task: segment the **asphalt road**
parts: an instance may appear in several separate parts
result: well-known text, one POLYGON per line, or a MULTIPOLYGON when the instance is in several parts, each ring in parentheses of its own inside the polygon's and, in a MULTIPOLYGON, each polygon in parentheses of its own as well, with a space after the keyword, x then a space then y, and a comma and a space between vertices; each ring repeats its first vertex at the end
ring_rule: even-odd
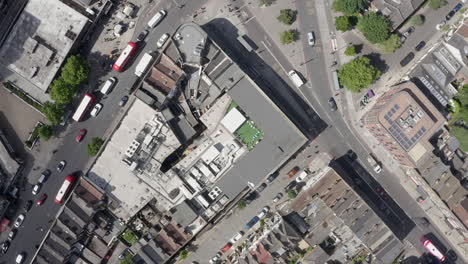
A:
MULTIPOLYGON (((25 186, 19 194, 21 200, 17 214, 22 213, 24 203, 28 200, 36 201, 42 193, 46 193, 48 197, 45 203, 39 207, 35 205, 26 215, 26 219, 20 228, 7 253, 0 257, 0 263, 10 263, 21 251, 27 255, 25 263, 30 262, 32 257, 35 253, 37 247, 41 242, 60 209, 60 205, 55 204, 53 200, 65 177, 72 173, 82 174, 90 159, 86 151, 86 146, 93 137, 103 137, 112 128, 112 124, 123 115, 124 109, 118 105, 121 97, 128 94, 127 88, 132 86, 137 79, 134 74, 134 70, 141 56, 147 51, 156 49, 156 43, 162 34, 167 32, 172 33, 182 23, 190 20, 193 12, 201 7, 206 1, 188 1, 183 8, 177 8, 173 1, 169 0, 159 2, 150 9, 150 14, 140 19, 147 21, 158 11, 163 8, 169 12, 166 18, 155 28, 151 30, 145 45, 131 65, 122 73, 111 71, 106 75, 102 76, 101 80, 106 80, 111 77, 116 77, 118 82, 109 95, 101 97, 97 86, 94 93, 99 98, 97 102, 104 104, 102 109, 96 118, 89 117, 84 121, 68 125, 65 131, 60 134, 62 140, 60 145, 47 164, 34 164, 34 167, 41 167, 36 171, 30 171, 27 177, 37 179, 40 172, 47 168, 51 170, 52 174, 42 188, 39 194, 34 197, 31 192, 32 185, 25 186), (75 142, 75 138, 80 129, 87 129, 88 133, 81 143, 75 142), (63 173, 57 173, 56 166, 60 160, 67 160, 67 165, 63 173)), ((184 4, 184 0, 178 0, 178 4, 184 4)), ((135 39, 140 31, 135 31, 135 39)), ((127 105, 133 102, 131 98, 127 105)))

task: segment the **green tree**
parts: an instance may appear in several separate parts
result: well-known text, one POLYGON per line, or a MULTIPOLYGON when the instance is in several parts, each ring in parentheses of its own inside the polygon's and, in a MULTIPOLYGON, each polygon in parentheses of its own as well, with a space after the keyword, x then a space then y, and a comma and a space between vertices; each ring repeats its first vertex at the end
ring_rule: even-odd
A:
POLYGON ((388 39, 390 34, 389 30, 390 28, 390 24, 388 20, 383 16, 373 12, 370 12, 359 18, 358 22, 357 27, 363 34, 366 38, 368 40, 372 43, 379 43, 384 41, 388 39))
POLYGON ((62 68, 60 78, 65 82, 77 86, 79 85, 88 78, 89 68, 88 64, 86 60, 83 56, 79 55, 73 55, 68 58, 66 62, 62 68))
POLYGON ((259 0, 259 5, 262 6, 269 6, 273 4, 276 0, 259 0))
POLYGON ((294 30, 285 30, 287 31, 283 31, 280 36, 281 43, 285 45, 289 44, 295 41, 296 39, 296 31, 294 30))
POLYGON ((336 0, 333 2, 332 9, 336 12, 341 12, 347 15, 353 15, 358 13, 362 13, 369 5, 369 1, 365 0, 336 0))
POLYGON ((348 46, 345 51, 344 54, 348 56, 352 56, 356 55, 356 46, 352 45, 350 46, 348 46))
POLYGON ((352 29, 352 25, 351 20, 349 16, 337 16, 339 17, 335 17, 335 25, 337 30, 344 32, 352 29))
POLYGON ((66 104, 70 103, 72 100, 74 95, 75 95, 77 88, 77 86, 66 82, 62 79, 60 78, 53 81, 50 88, 50 95, 53 100, 59 103, 66 104))
POLYGON ((430 7, 435 10, 439 9, 441 7, 446 5, 447 3, 447 1, 445 0, 429 0, 429 2, 428 2, 430 7))
POLYGON ((423 24, 424 22, 424 17, 421 15, 414 15, 410 20, 410 22, 412 25, 419 26, 423 24))
POLYGON ((53 125, 57 125, 61 122, 65 112, 65 109, 63 105, 58 103, 46 102, 42 107, 41 111, 51 123, 53 125))
POLYGON ((87 151, 90 156, 94 156, 97 155, 100 149, 104 143, 104 140, 98 137, 93 137, 91 141, 87 146, 87 151))
POLYGON ((382 52, 385 53, 392 53, 396 51, 397 49, 401 47, 401 41, 399 36, 395 34, 392 34, 388 39, 380 43, 379 42, 379 47, 382 52))
POLYGON ((265 225, 265 220, 264 219, 260 219, 260 226, 262 229, 265 225))
POLYGON ((53 134, 53 130, 51 126, 47 125, 43 125, 38 128, 38 134, 42 139, 46 140, 50 139, 50 138, 53 134))
POLYGON ((125 258, 119 263, 122 264, 134 264, 133 259, 132 261, 133 256, 131 254, 127 254, 127 256, 125 256, 125 258))
POLYGON ((244 209, 246 207, 246 203, 244 199, 243 199, 239 201, 237 205, 238 208, 240 209, 244 209))
POLYGON ((366 57, 359 57, 354 59, 348 63, 343 65, 338 72, 338 76, 340 80, 340 83, 348 89, 353 92, 359 92, 363 88, 367 87, 380 77, 381 74, 380 71, 370 64, 370 59, 366 57))
POLYGON ((188 251, 184 249, 185 250, 181 250, 179 254, 180 258, 182 259, 186 259, 188 256, 189 251, 188 253, 188 251))
POLYGON ((297 197, 297 192, 295 190, 291 189, 292 190, 288 190, 288 197, 291 199, 293 199, 297 197))
POLYGON ((287 25, 292 25, 296 18, 296 11, 295 11, 291 9, 283 9, 281 10, 280 11, 280 15, 276 18, 281 22, 282 22, 287 25))

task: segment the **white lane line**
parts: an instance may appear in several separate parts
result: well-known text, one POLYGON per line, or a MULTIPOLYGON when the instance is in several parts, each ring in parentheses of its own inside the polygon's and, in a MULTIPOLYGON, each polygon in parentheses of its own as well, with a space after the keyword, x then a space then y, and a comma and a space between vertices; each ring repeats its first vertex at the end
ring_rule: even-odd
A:
MULTIPOLYGON (((265 43, 263 40, 261 41, 263 45, 264 45, 267 50, 275 60, 284 72, 286 75, 287 73, 287 71, 286 70, 276 57, 271 50, 265 43)), ((265 40, 265 41, 269 42, 266 40, 265 40)))

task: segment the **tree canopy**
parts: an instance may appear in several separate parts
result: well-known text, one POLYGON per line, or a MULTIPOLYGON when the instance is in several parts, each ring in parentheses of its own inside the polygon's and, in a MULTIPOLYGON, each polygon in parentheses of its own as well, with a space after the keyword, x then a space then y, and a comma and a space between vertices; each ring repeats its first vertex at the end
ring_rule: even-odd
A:
POLYGON ((429 2, 428 3, 431 8, 435 10, 438 9, 443 6, 447 4, 447 1, 445 0, 429 0, 429 2))
POLYGON ((280 36, 281 43, 286 45, 291 43, 295 41, 296 37, 296 33, 295 30, 285 30, 287 31, 283 31, 280 36))
POLYGON ((98 137, 93 137, 91 141, 87 146, 87 151, 90 156, 94 156, 97 155, 100 149, 104 143, 104 140, 98 137))
POLYGON ((352 29, 353 25, 352 26, 351 20, 349 16, 337 16, 339 17, 335 17, 335 25, 337 30, 344 32, 352 29))
POLYGON ((341 12, 344 14, 349 15, 353 15, 358 13, 362 13, 369 5, 369 1, 365 0, 336 0, 333 2, 332 9, 336 12, 341 12))
POLYGON ((338 72, 338 76, 340 80, 340 83, 348 89, 353 92, 359 92, 363 88, 367 87, 380 77, 381 74, 379 70, 370 64, 370 59, 366 57, 359 57, 354 59, 348 63, 343 65, 338 72))
POLYGON ((46 102, 42 107, 42 112, 46 117, 53 125, 57 125, 61 122, 65 112, 65 109, 63 105, 58 103, 46 102))
POLYGON ((43 125, 38 128, 38 134, 42 139, 46 140, 50 139, 50 138, 53 134, 53 130, 51 126, 47 125, 43 125))
POLYGON ((50 88, 50 92, 49 92, 51 97, 55 102, 63 104, 67 104, 71 102, 77 90, 77 86, 66 82, 62 79, 60 78, 53 81, 50 88))
POLYGON ((88 64, 83 56, 79 55, 71 55, 66 61, 66 62, 62 68, 60 78, 65 82, 77 86, 79 85, 88 78, 89 68, 88 64))
POLYGON ((262 6, 269 6, 273 4, 276 0, 259 0, 259 5, 262 6))
POLYGON ((348 46, 345 51, 344 54, 348 56, 352 56, 356 55, 356 46, 352 45, 350 46, 348 46))
POLYGON ((296 11, 295 11, 291 9, 283 9, 281 10, 280 11, 280 15, 276 18, 281 22, 282 22, 287 25, 292 25, 296 18, 296 11))
POLYGON ((421 15, 414 15, 410 20, 410 22, 412 25, 419 26, 423 24, 424 22, 424 17, 421 15))
POLYGON ((388 20, 383 16, 373 12, 369 12, 359 18, 358 22, 357 27, 363 34, 366 38, 368 40, 372 43, 379 43, 384 41, 388 39, 390 35, 390 24, 388 20))

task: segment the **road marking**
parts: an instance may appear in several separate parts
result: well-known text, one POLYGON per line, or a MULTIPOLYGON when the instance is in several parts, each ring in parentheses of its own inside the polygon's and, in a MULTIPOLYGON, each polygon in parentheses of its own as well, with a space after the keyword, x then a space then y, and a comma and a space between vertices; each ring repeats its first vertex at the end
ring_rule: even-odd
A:
POLYGON ((270 49, 265 43, 263 40, 261 41, 262 43, 268 51, 278 64, 284 72, 285 73, 287 73, 286 69, 284 68, 276 57, 270 49))

